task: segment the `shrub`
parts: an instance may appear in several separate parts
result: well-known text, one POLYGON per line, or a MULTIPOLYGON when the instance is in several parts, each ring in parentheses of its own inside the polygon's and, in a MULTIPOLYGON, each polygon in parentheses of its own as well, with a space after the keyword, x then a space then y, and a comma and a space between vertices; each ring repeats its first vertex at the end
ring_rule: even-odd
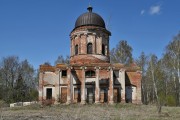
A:
POLYGON ((170 95, 168 95, 167 98, 167 105, 170 106, 176 106, 176 98, 174 96, 170 95))
POLYGON ((0 108, 5 107, 9 107, 9 106, 5 101, 1 100, 0 101, 0 108))

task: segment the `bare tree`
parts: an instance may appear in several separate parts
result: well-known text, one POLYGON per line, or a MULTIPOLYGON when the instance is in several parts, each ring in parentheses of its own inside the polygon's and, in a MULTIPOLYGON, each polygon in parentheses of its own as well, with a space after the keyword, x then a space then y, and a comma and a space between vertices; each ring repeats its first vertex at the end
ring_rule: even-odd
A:
POLYGON ((69 64, 70 57, 68 56, 67 55, 65 59, 61 54, 59 57, 58 55, 58 57, 54 64, 56 65, 57 64, 69 64))
POLYGON ((116 47, 117 48, 113 48, 110 53, 111 61, 113 63, 119 63, 126 64, 126 65, 130 63, 132 63, 133 60, 132 55, 132 50, 133 50, 131 46, 129 45, 128 45, 127 41, 123 40, 121 41, 120 41, 116 47))
POLYGON ((13 100, 13 96, 14 92, 13 90, 16 80, 18 76, 18 68, 19 58, 15 56, 10 56, 6 58, 3 58, 2 63, 2 77, 4 89, 3 95, 5 98, 5 100, 11 102, 13 100))
POLYGON ((158 80, 157 82, 157 77, 158 77, 156 73, 157 72, 158 60, 156 56, 155 55, 151 55, 150 58, 149 64, 149 68, 151 75, 151 76, 153 83, 154 91, 157 101, 158 113, 161 113, 161 106, 162 106, 160 102, 160 99, 158 95, 158 89, 156 88, 158 88, 157 84, 158 80))
POLYGON ((27 60, 25 60, 21 62, 19 67, 19 71, 21 75, 24 80, 26 85, 28 86, 35 87, 34 84, 35 86, 34 75, 35 71, 32 65, 31 66, 27 60))
POLYGON ((17 100, 19 100, 17 96, 20 96, 24 90, 25 93, 26 91, 26 96, 20 97, 24 100, 28 100, 28 97, 31 92, 31 90, 36 91, 37 91, 35 87, 34 87, 36 83, 35 82, 35 72, 33 66, 29 64, 27 60, 25 60, 21 62, 19 62, 19 58, 16 56, 10 56, 2 59, 1 64, 0 74, 0 78, 2 85, 2 99, 9 103, 10 102, 14 102, 17 100))
POLYGON ((146 91, 147 92, 146 88, 147 88, 146 80, 145 76, 146 76, 147 62, 147 57, 144 52, 142 52, 138 59, 136 61, 137 65, 141 68, 142 74, 141 86, 142 94, 142 102, 145 104, 147 104, 147 96, 146 93, 147 95, 146 91))
POLYGON ((172 41, 170 41, 170 43, 166 46, 166 50, 164 56, 163 56, 165 67, 167 70, 167 74, 169 74, 169 76, 173 76, 170 78, 173 79, 174 85, 177 95, 177 101, 180 106, 180 32, 178 35, 174 37, 172 41))
POLYGON ((46 63, 45 61, 43 65, 46 65, 51 66, 51 64, 48 60, 46 63))

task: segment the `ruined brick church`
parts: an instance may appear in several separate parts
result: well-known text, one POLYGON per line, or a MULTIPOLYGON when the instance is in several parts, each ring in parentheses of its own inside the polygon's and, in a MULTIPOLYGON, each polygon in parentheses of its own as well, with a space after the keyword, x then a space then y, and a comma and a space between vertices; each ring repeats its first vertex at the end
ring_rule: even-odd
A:
POLYGON ((78 17, 75 23, 75 27, 70 34, 70 39, 71 43, 70 48, 70 64, 57 64, 56 66, 44 65, 40 65, 39 82, 39 101, 42 103, 47 100, 52 100, 54 104, 59 103, 68 103, 66 104, 75 103, 79 103, 83 104, 90 103, 117 103, 122 102, 141 103, 141 73, 139 68, 135 65, 130 65, 128 67, 120 63, 114 64, 110 63, 109 42, 109 37, 111 36, 111 32, 106 29, 104 21, 101 16, 96 13, 92 12, 92 7, 88 6, 88 12, 83 14, 78 17))

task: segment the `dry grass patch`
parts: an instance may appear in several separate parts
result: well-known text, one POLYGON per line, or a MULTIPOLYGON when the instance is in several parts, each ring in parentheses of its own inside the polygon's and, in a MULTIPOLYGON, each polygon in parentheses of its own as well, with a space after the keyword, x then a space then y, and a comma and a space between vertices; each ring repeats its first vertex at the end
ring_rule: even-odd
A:
POLYGON ((23 107, 12 108, 7 108, 7 109, 3 111, 2 118, 11 120, 17 119, 21 120, 26 119, 26 120, 30 119, 47 120, 51 119, 56 120, 60 120, 58 119, 65 120, 140 120, 144 119, 151 120, 168 119, 167 120, 171 119, 175 120, 179 120, 180 116, 180 108, 178 107, 163 107, 162 110, 162 114, 158 114, 157 111, 156 106, 144 105, 124 104, 113 104, 115 105, 102 104, 94 105, 96 104, 83 105, 79 104, 63 105, 56 105, 41 107, 41 106, 37 104, 38 105, 23 107))

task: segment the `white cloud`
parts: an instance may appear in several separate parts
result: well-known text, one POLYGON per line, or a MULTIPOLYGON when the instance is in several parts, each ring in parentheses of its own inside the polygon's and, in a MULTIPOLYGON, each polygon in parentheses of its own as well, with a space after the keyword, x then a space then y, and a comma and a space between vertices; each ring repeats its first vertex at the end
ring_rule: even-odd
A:
POLYGON ((151 6, 149 12, 151 15, 158 14, 160 13, 161 7, 160 5, 155 5, 157 6, 151 6))
POLYGON ((145 10, 141 10, 140 14, 143 15, 145 12, 145 10))

